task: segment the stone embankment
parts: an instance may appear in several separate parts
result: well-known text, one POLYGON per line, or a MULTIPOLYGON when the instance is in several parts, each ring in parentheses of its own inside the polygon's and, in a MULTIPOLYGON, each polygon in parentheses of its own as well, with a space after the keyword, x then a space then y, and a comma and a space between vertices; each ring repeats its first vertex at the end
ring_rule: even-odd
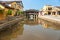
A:
POLYGON ((45 16, 41 16, 38 18, 45 20, 56 24, 60 24, 60 16, 51 16, 47 15, 45 16))
POLYGON ((23 17, 19 18, 21 17, 18 16, 14 17, 9 17, 4 21, 1 22, 0 27, 0 31, 6 29, 6 28, 10 28, 15 25, 23 19, 23 17))

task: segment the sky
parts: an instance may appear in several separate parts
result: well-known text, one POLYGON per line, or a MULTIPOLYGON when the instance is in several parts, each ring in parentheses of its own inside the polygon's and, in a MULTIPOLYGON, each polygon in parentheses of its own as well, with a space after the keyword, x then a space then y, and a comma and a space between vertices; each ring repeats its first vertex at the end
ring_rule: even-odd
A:
POLYGON ((24 10, 33 9, 41 10, 39 9, 43 8, 44 5, 49 5, 56 6, 60 6, 60 0, 22 0, 24 6, 24 10))

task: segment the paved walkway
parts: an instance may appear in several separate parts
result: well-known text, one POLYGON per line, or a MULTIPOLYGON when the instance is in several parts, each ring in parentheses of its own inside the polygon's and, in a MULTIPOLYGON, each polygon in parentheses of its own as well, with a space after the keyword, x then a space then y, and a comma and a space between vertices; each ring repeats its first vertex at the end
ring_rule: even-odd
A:
POLYGON ((46 15, 44 16, 40 16, 40 18, 44 19, 49 21, 56 22, 60 23, 60 16, 56 16, 46 15))

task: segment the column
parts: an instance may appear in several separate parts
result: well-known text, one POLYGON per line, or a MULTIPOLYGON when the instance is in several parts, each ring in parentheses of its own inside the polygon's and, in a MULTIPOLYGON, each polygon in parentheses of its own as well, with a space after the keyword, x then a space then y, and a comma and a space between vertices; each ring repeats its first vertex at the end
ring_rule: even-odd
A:
POLYGON ((36 21, 38 17, 37 16, 36 14, 36 21))
POLYGON ((56 13, 56 17, 58 15, 57 11, 56 13))
POLYGON ((53 12, 51 12, 51 15, 53 15, 53 12))
POLYGON ((35 19, 35 14, 34 16, 34 21, 35 19))
POLYGON ((39 11, 39 13, 38 17, 40 17, 42 15, 39 11))
POLYGON ((34 16, 34 22, 36 20, 35 17, 35 13, 34 16))

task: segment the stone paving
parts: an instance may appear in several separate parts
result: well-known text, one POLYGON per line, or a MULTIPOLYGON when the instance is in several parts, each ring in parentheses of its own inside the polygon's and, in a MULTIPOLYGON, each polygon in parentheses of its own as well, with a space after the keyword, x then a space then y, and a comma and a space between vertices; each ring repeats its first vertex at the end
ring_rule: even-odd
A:
POLYGON ((56 16, 47 15, 43 16, 39 16, 41 17, 50 19, 58 21, 60 21, 60 16, 56 16))

